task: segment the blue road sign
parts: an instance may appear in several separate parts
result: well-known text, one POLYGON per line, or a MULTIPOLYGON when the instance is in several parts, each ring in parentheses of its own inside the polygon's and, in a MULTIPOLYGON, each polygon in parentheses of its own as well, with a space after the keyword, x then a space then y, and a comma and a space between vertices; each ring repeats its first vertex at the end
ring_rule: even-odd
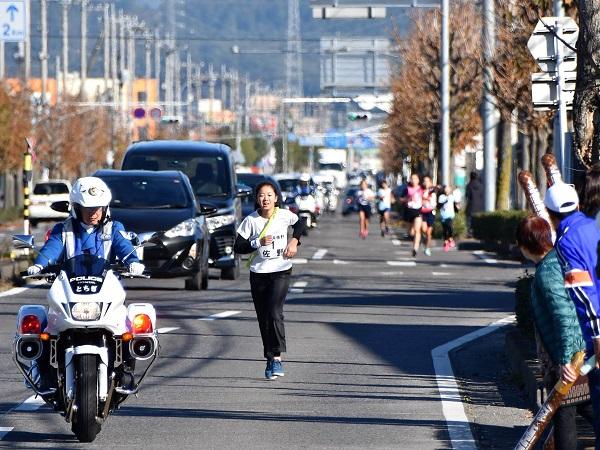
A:
POLYGON ((20 42, 24 41, 27 35, 27 29, 25 3, 25 0, 14 0, 10 1, 0 1, 0 40, 8 42, 20 42))

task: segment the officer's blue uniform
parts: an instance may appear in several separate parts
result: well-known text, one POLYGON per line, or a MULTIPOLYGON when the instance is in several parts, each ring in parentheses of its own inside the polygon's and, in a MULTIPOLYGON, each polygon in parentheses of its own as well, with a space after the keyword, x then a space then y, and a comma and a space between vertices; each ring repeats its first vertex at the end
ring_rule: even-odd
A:
MULTIPOLYGON (((139 262, 133 246, 130 240, 123 236, 121 232, 125 232, 124 227, 119 221, 112 221, 112 236, 104 236, 102 226, 96 228, 89 234, 77 219, 73 219, 73 230, 75 241, 75 255, 89 253, 108 260, 115 261, 115 256, 128 265, 134 262, 139 262), (103 243, 105 239, 111 239, 111 255, 104 255, 104 248, 103 243)), ((49 238, 35 259, 34 263, 43 266, 59 263, 64 259, 65 245, 62 238, 64 222, 60 222, 54 226, 49 238)))

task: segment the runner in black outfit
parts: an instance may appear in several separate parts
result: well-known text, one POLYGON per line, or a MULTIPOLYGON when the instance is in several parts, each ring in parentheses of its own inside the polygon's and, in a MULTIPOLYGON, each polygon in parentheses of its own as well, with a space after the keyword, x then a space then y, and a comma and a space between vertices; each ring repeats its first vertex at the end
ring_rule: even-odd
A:
POLYGON ((256 186, 255 194, 257 210, 245 218, 239 227, 234 247, 235 253, 244 254, 253 253, 250 260, 250 277, 251 291, 263 343, 264 355, 267 360, 265 377, 270 380, 284 375, 281 354, 286 351, 286 344, 284 324, 283 307, 288 290, 292 268, 291 260, 296 254, 300 239, 305 226, 304 221, 298 220, 298 216, 288 210, 279 208, 276 188, 270 181, 263 181, 256 186), (288 242, 288 226, 293 226, 293 238, 288 242))

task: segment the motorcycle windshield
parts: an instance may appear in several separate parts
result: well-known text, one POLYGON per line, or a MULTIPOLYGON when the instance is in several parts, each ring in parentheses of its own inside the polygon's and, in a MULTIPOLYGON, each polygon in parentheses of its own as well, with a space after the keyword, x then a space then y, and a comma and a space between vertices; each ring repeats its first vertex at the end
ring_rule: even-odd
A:
POLYGON ((73 293, 80 294, 94 294, 99 292, 104 281, 107 271, 110 266, 108 261, 95 255, 89 254, 81 254, 67 260, 63 265, 63 269, 69 281, 73 293))

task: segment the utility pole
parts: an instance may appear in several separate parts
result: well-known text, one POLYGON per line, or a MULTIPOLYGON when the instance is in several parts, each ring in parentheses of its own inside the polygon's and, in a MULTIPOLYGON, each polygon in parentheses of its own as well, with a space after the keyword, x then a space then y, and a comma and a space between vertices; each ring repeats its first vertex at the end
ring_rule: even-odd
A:
POLYGON ((447 186, 450 185, 450 155, 451 151, 450 146, 450 94, 449 92, 450 82, 449 52, 450 42, 449 22, 450 10, 449 0, 442 0, 441 5, 442 32, 440 61, 441 67, 441 142, 441 164, 442 184, 447 186))
POLYGON ((484 63, 484 92, 482 110, 483 114, 484 142, 484 175, 485 211, 491 211, 495 210, 496 190, 496 139, 497 115, 492 91, 493 85, 492 61, 495 51, 495 23, 494 0, 483 0, 483 29, 484 63))
POLYGON ((221 65, 221 78, 220 76, 221 82, 221 107, 222 111, 224 111, 226 107, 227 93, 226 86, 227 74, 226 67, 225 65, 221 65))
POLYGON ((27 30, 25 38, 25 49, 24 54, 25 60, 24 64, 25 64, 24 68, 25 86, 31 77, 31 19, 30 4, 30 0, 25 0, 25 15, 26 30, 27 30))
POLYGON ((118 64, 117 39, 117 23, 116 8, 114 4, 111 4, 110 13, 110 33, 111 67, 112 89, 113 116, 114 115, 114 111, 119 100, 118 64))
POLYGON ((288 0, 287 11, 288 15, 287 34, 287 47, 285 68, 286 70, 286 97, 301 96, 303 92, 303 79, 302 64, 301 41, 300 23, 299 0, 288 0))
POLYGON ((212 62, 208 67, 208 76, 209 98, 209 104, 208 119, 209 123, 212 123, 213 119, 215 94, 216 76, 212 62))
POLYGON ((69 31, 68 16, 70 0, 62 0, 62 60, 63 68, 62 91, 62 95, 65 96, 67 95, 67 79, 69 67, 68 54, 69 56, 69 44, 68 33, 69 31))
POLYGON ((145 42, 144 40, 145 48, 145 83, 146 101, 147 105, 149 101, 149 89, 152 69, 151 65, 152 41, 152 34, 148 31, 144 31, 145 42))
POLYGON ((193 91, 192 80, 192 62, 191 51, 188 46, 186 56, 186 82, 187 86, 186 97, 186 124, 188 128, 191 128, 192 114, 192 104, 194 95, 193 91))
POLYGON ((160 35, 158 31, 156 31, 154 37, 154 61, 155 65, 154 76, 156 80, 157 86, 157 101, 160 102, 161 96, 161 53, 160 49, 161 45, 160 35))
POLYGON ((565 16, 565 12, 563 6, 563 0, 553 0, 553 12, 554 16, 559 17, 563 17, 565 16))
MULTIPOLYGON (((80 6, 81 16, 80 22, 81 34, 80 73, 80 96, 82 100, 85 100, 85 87, 87 75, 87 0, 81 0, 80 6)), ((106 34, 104 34, 104 42, 106 42, 106 34)), ((106 70, 105 72, 105 83, 106 81, 106 70)), ((105 59, 105 65, 106 63, 106 57, 105 59)))
MULTIPOLYGON (((110 18, 110 4, 106 3, 103 6, 103 47, 104 77, 104 86, 105 94, 108 90, 108 81, 110 77, 110 69, 111 57, 110 53, 111 47, 111 41, 110 18)), ((87 77, 87 72, 85 76, 87 77)))
POLYGON ((59 77, 61 73, 61 60, 60 56, 57 55, 55 58, 55 68, 57 92, 57 103, 62 101, 64 84, 64 80, 62 80, 62 83, 59 83, 59 77))
POLYGON ((178 49, 174 54, 174 58, 175 74, 174 78, 175 84, 175 96, 176 100, 175 111, 175 115, 179 117, 181 114, 182 93, 181 86, 181 58, 178 49))
POLYGON ((244 93, 244 132, 249 134, 250 130, 249 123, 250 113, 249 109, 250 103, 250 95, 251 83, 247 72, 245 76, 244 93))
POLYGON ((41 33, 41 47, 39 56, 41 65, 41 85, 42 105, 46 105, 46 94, 48 74, 48 51, 47 46, 48 42, 47 21, 47 0, 40 0, 40 11, 41 33))

